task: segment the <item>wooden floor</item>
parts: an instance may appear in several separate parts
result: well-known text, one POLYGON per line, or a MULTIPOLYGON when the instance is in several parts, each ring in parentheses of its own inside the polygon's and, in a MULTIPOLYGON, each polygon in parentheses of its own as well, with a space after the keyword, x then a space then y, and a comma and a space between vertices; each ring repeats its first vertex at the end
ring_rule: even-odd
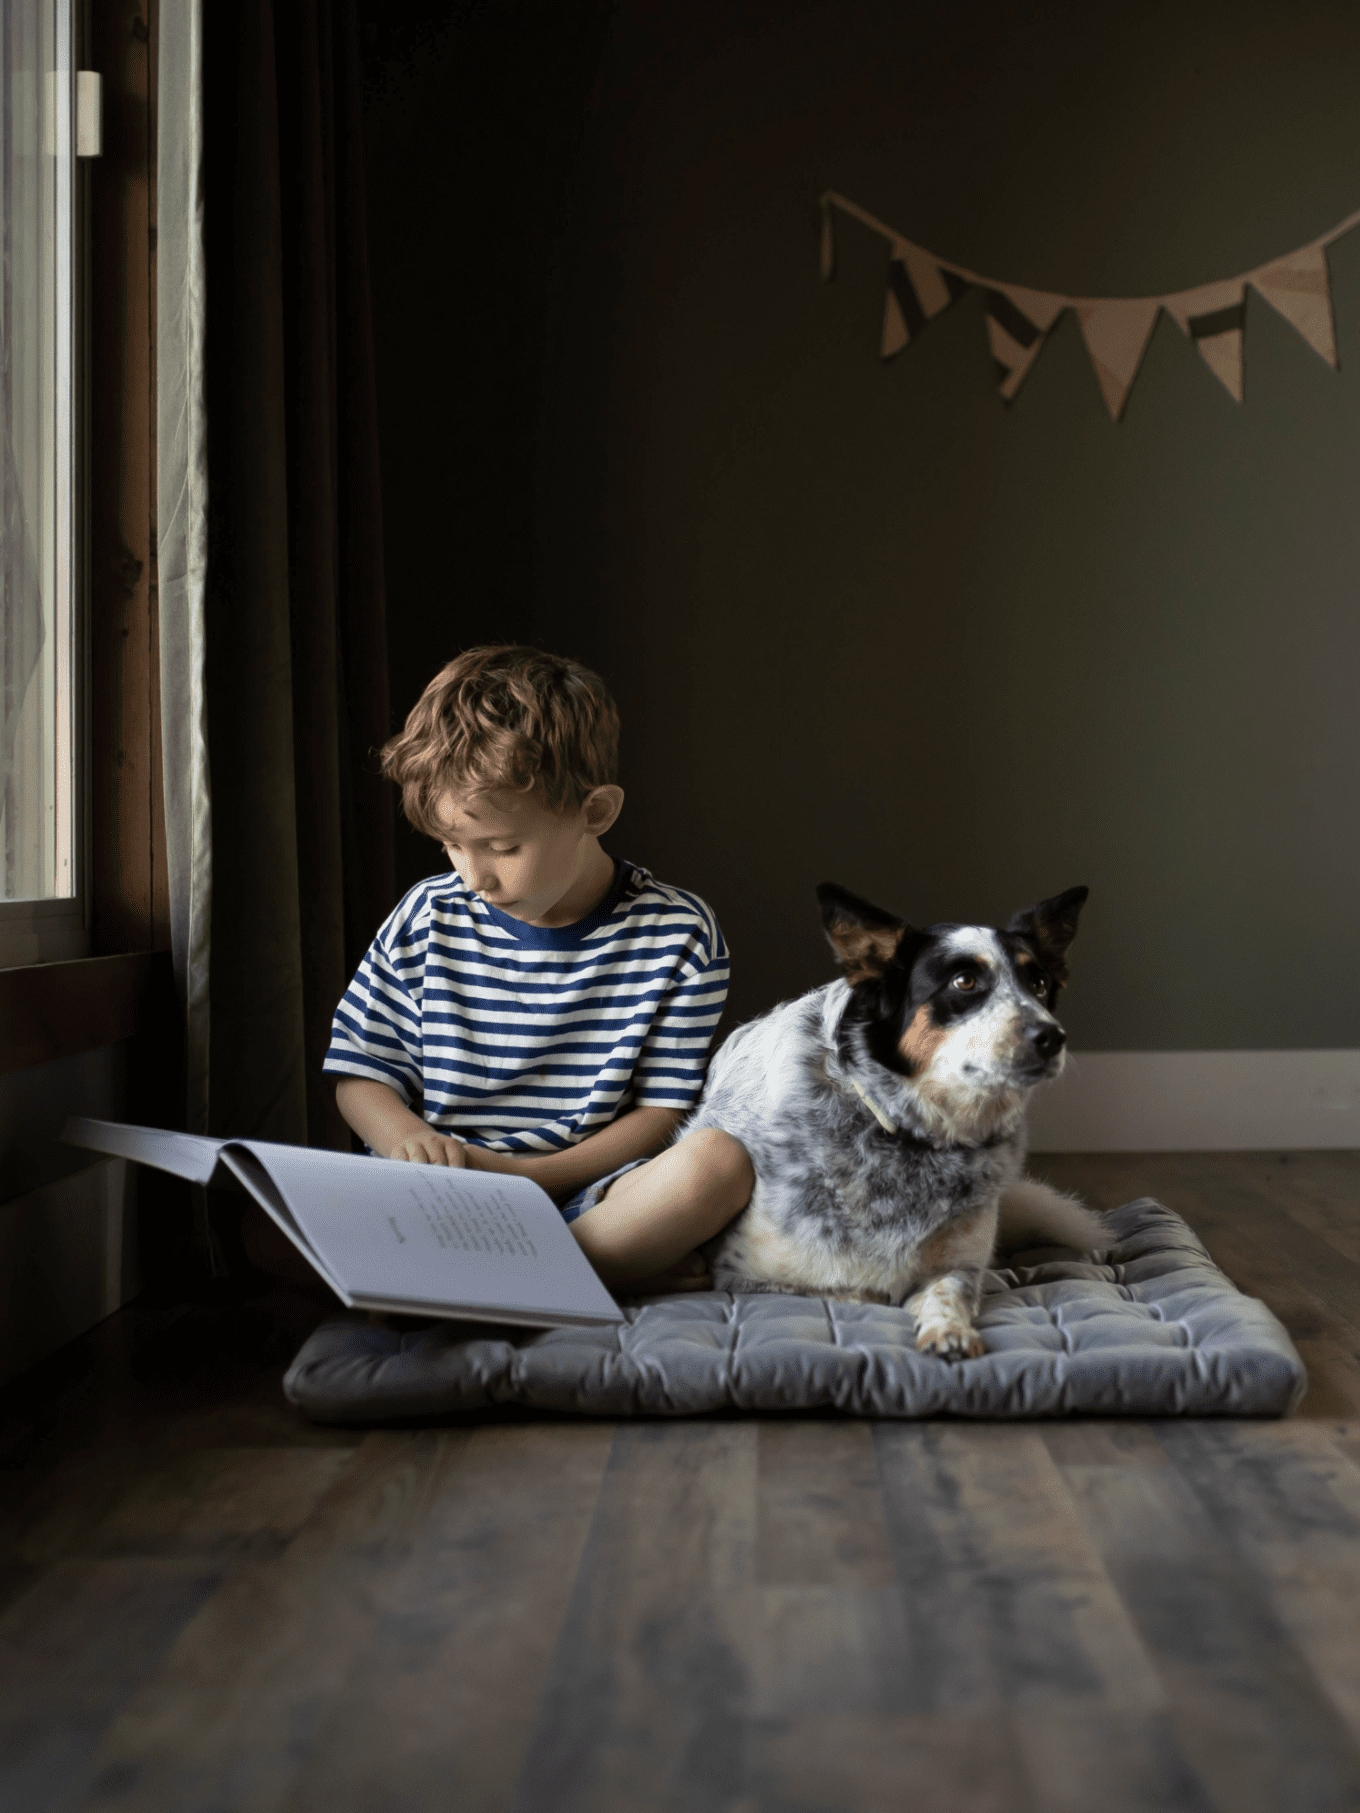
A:
POLYGON ((1360 1153, 1045 1159, 1034 1168, 1104 1204, 1153 1193, 1188 1216, 1230 1276, 1280 1314, 1308 1361, 1314 1384, 1292 1422, 853 1423, 827 1419, 607 1423, 531 1420, 370 1434, 309 1428, 281 1400, 279 1375, 316 1314, 300 1297, 132 1306, 5 1394, 0 1482, 0 1804, 11 1813, 88 1809, 405 1813, 716 1813, 1076 1813, 1218 1809, 1223 1813, 1355 1813, 1360 1807, 1360 1153))

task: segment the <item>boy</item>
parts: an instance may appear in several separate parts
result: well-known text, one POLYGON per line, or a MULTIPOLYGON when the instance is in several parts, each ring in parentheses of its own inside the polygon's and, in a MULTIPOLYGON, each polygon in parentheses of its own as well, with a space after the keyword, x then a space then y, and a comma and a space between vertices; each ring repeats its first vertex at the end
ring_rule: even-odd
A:
POLYGON ((728 989, 727 952, 706 904, 605 853, 599 841, 619 816, 624 794, 616 782, 618 715, 602 680, 576 663, 528 648, 505 646, 471 649, 439 671, 383 754, 383 772, 399 784, 408 821, 441 843, 453 868, 413 888, 380 930, 337 1010, 325 1071, 337 1077, 337 1104, 348 1122, 379 1156, 529 1175, 560 1202, 580 1244, 606 1282, 636 1290, 704 1288, 708 1271, 694 1250, 746 1205, 754 1180, 741 1144, 716 1130, 698 1130, 668 1145, 701 1091, 706 1053, 728 989))

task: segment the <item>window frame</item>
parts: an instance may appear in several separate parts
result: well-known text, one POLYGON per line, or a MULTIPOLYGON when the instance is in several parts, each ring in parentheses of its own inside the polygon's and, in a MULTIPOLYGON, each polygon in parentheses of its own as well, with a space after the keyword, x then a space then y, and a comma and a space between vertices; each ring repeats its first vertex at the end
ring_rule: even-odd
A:
POLYGON ((65 736, 71 753, 64 782, 58 782, 56 839, 59 859, 67 848, 72 871, 70 893, 0 901, 0 969, 71 960, 89 955, 91 944, 88 703, 89 687, 89 313, 89 160, 76 152, 76 72, 83 60, 87 6, 80 0, 52 0, 57 9, 56 54, 59 73, 64 55, 67 90, 65 109, 70 151, 70 187, 64 224, 58 211, 58 229, 64 240, 68 279, 57 302, 58 335, 67 345, 58 355, 57 398, 67 414, 67 444, 56 484, 67 493, 57 518, 63 532, 56 554, 57 570, 65 569, 67 594, 56 654, 58 681, 57 742, 65 736))
POLYGON ((172 1068, 178 1064, 178 1022, 171 973, 169 907, 161 778, 155 508, 155 191, 158 0, 136 0, 126 9, 73 0, 73 69, 97 70, 103 83, 103 155, 76 160, 73 211, 78 267, 72 377, 77 389, 74 670, 78 692, 74 795, 78 826, 75 896, 43 901, 0 901, 0 1071, 20 1069, 153 1030, 155 1049, 172 1068))

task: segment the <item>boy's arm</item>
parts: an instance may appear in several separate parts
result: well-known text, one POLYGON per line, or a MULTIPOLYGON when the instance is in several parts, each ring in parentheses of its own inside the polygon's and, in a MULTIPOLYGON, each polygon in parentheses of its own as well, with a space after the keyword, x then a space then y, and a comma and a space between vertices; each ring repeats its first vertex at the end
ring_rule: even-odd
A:
POLYGON ((512 1171, 521 1177, 529 1177, 552 1197, 568 1197, 635 1159, 647 1159, 665 1146, 686 1115, 680 1108, 636 1108, 565 1151, 537 1151, 522 1155, 465 1145, 448 1133, 441 1133, 411 1110, 386 1082, 371 1082, 363 1077, 341 1077, 335 1086, 335 1104, 362 1141, 383 1159, 409 1159, 415 1164, 466 1166, 474 1171, 512 1171))
POLYGON ((472 1145, 463 1148, 464 1161, 470 1168, 528 1176, 553 1197, 565 1198, 633 1160, 660 1153, 685 1117, 687 1110, 640 1106, 620 1116, 612 1123, 562 1151, 541 1154, 511 1155, 472 1145))
POLYGON ((395 1089, 378 1081, 343 1076, 337 1083, 336 1102, 344 1119, 379 1156, 452 1167, 465 1167, 467 1149, 460 1140, 438 1132, 406 1106, 395 1089))
POLYGON ((337 1105, 348 1123, 379 1156, 452 1167, 463 1167, 528 1176, 550 1194, 564 1198, 636 1158, 647 1157, 665 1148, 685 1111, 640 1106, 574 1146, 559 1152, 518 1156, 490 1151, 438 1132, 406 1106, 391 1086, 365 1079, 341 1078, 337 1084, 337 1105))

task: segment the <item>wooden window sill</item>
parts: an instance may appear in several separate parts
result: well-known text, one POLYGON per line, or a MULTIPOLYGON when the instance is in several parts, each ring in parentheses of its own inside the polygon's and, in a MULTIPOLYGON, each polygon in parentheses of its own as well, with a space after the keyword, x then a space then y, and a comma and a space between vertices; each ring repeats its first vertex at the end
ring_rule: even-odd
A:
POLYGON ((177 1022, 170 952, 143 951, 0 970, 0 1073, 29 1069, 48 1061, 115 1044, 159 1028, 174 1036, 177 1022))

